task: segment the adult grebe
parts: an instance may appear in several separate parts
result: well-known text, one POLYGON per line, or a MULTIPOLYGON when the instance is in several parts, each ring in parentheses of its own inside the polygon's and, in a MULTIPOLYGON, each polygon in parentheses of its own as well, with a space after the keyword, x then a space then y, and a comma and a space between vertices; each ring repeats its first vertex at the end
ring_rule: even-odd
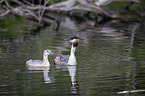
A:
POLYGON ((48 60, 48 55, 54 54, 50 51, 52 50, 46 49, 48 50, 44 50, 43 55, 43 60, 33 60, 31 59, 26 62, 26 65, 29 66, 39 67, 50 66, 50 64, 48 60))
POLYGON ((76 62, 75 51, 79 43, 79 38, 76 36, 72 36, 74 37, 70 37, 70 38, 66 40, 69 40, 71 44, 71 46, 70 57, 69 55, 65 55, 57 56, 54 60, 55 64, 68 65, 76 65, 77 63, 76 62))
POLYGON ((76 36, 74 36, 70 38, 71 48, 70 55, 68 60, 67 65, 76 65, 77 63, 76 62, 75 51, 79 43, 79 38, 76 36))

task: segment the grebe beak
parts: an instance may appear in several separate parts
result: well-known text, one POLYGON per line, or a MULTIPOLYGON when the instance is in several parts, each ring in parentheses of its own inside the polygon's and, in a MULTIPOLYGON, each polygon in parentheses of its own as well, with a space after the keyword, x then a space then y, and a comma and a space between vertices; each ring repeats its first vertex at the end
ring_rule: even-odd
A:
POLYGON ((71 39, 69 38, 63 40, 67 40, 67 41, 71 39))

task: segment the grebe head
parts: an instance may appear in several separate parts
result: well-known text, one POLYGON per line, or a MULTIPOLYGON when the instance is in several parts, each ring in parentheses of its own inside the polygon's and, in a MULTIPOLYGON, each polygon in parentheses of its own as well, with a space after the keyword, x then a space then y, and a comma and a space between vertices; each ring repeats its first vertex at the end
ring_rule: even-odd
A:
POLYGON ((52 50, 47 49, 45 50, 44 51, 44 55, 49 55, 54 54, 50 51, 52 50))
POLYGON ((76 36, 72 36, 74 37, 70 37, 69 39, 70 43, 74 46, 72 47, 77 47, 79 43, 79 38, 76 36))

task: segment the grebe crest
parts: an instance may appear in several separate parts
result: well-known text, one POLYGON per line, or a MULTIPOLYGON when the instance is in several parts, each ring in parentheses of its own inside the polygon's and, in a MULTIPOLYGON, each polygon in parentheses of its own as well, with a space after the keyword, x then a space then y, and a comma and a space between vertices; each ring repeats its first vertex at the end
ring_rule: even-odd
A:
POLYGON ((70 43, 74 46, 72 47, 77 47, 79 43, 79 38, 76 36, 72 36, 74 37, 70 37, 69 39, 70 43))
POLYGON ((52 50, 46 49, 48 50, 44 50, 43 55, 43 60, 33 60, 31 59, 26 62, 26 65, 29 66, 39 67, 50 66, 50 64, 48 60, 48 55, 54 54, 50 51, 52 50))

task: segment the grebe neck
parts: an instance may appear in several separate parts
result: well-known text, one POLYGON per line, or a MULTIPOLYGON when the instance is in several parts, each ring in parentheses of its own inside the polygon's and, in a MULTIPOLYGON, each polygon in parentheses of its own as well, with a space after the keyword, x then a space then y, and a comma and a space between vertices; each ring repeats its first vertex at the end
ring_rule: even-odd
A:
POLYGON ((75 48, 72 44, 71 49, 70 55, 76 54, 75 53, 76 47, 75 48))
POLYGON ((71 49, 70 55, 68 60, 67 65, 76 65, 76 59, 75 54, 76 46, 75 48, 72 44, 71 49))
POLYGON ((43 64, 46 65, 50 65, 49 61, 48 60, 48 55, 44 54, 43 55, 43 64))

